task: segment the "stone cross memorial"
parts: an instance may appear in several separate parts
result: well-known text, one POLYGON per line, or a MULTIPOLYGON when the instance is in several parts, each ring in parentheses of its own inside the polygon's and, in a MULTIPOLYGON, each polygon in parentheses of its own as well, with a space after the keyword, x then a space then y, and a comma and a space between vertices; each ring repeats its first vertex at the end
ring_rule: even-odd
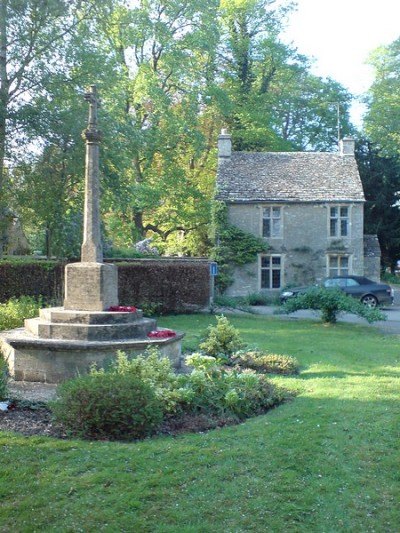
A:
POLYGON ((99 146, 101 138, 101 133, 97 126, 97 111, 99 104, 96 88, 93 84, 85 95, 85 99, 89 102, 89 117, 88 126, 83 133, 86 144, 85 187, 85 197, 83 239, 81 251, 81 262, 67 265, 65 275, 65 292, 64 309, 69 310, 100 311, 106 310, 110 307, 118 305, 118 273, 117 266, 103 263, 103 254, 101 240, 100 205, 99 160, 99 146))
POLYGON ((178 333, 172 338, 148 338, 149 332, 158 330, 156 319, 143 317, 143 311, 135 308, 129 312, 118 306, 118 268, 114 265, 104 263, 101 240, 99 166, 99 148, 101 134, 97 126, 98 97, 93 84, 85 97, 89 104, 89 123, 83 134, 86 144, 86 159, 83 239, 81 253, 81 262, 67 265, 65 272, 65 294, 64 307, 42 308, 38 317, 25 320, 25 327, 0 334, 0 349, 5 355, 11 376, 17 381, 35 381, 58 383, 87 372, 93 363, 101 365, 116 357, 118 350, 123 350, 130 356, 144 352, 148 345, 157 346, 162 354, 169 357, 174 366, 179 367, 183 333, 178 333))

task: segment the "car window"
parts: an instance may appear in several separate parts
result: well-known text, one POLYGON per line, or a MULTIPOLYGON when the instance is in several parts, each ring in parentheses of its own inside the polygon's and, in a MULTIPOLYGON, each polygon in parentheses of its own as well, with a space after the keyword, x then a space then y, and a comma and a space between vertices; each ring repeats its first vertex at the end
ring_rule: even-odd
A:
POLYGON ((345 281, 347 281, 343 279, 331 278, 330 279, 326 279, 324 283, 325 287, 329 288, 336 287, 344 287, 345 285, 345 281))
POLYGON ((359 286, 358 280, 357 282, 355 279, 349 278, 345 281, 347 281, 347 286, 350 287, 359 286))

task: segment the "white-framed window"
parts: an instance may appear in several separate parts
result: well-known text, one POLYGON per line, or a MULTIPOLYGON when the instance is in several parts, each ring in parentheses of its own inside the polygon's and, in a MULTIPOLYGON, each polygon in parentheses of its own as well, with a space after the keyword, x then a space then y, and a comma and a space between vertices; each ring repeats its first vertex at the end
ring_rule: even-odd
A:
POLYGON ((261 255, 260 258, 261 284, 261 289, 277 289, 281 288, 283 276, 282 275, 282 267, 283 265, 282 256, 278 255, 261 255))
POLYGON ((349 235, 350 209, 348 206, 331 206, 329 209, 329 233, 330 237, 346 237, 349 235))
POLYGON ((282 236, 283 225, 282 220, 282 208, 279 206, 267 206, 262 208, 262 236, 265 238, 281 238, 282 236))
POLYGON ((327 268, 328 276, 330 277, 342 275, 348 275, 350 272, 350 257, 347 255, 336 254, 332 254, 327 256, 327 268))

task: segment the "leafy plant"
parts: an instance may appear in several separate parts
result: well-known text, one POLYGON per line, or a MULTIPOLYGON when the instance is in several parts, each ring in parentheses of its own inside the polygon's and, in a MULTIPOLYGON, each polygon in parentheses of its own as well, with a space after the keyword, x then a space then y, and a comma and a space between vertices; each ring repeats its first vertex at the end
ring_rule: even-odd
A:
POLYGON ((208 334, 205 340, 198 347, 208 355, 215 357, 229 358, 236 351, 244 347, 244 344, 240 337, 240 333, 228 320, 224 315, 216 316, 217 324, 214 326, 208 326, 208 334))
POLYGON ((38 315, 39 310, 43 305, 42 299, 36 299, 32 297, 21 297, 19 298, 11 298, 8 302, 0 304, 0 330, 7 330, 20 327, 23 325, 25 318, 33 318, 38 315))
POLYGON ((115 373, 97 372, 62 383, 57 389, 58 399, 50 405, 57 421, 62 423, 72 436, 90 439, 129 440, 143 438, 151 434, 163 419, 163 413, 162 404, 157 397, 153 388, 143 380, 136 376, 115 373))
POLYGON ((263 375, 250 370, 241 371, 237 368, 228 368, 219 363, 216 358, 194 354, 186 359, 187 364, 195 368, 190 374, 179 376, 179 382, 182 393, 181 404, 182 409, 196 414, 202 413, 212 415, 236 417, 240 419, 258 414, 280 403, 289 397, 288 393, 282 389, 274 385, 263 375))
POLYGON ((232 362, 235 363, 241 367, 253 369, 258 372, 278 374, 290 375, 299 373, 299 363, 296 358, 286 355, 263 353, 259 351, 247 351, 243 350, 236 353, 232 356, 232 362))
POLYGON ((255 261, 258 253, 264 252, 268 249, 268 245, 264 239, 243 230, 229 223, 227 207, 224 202, 215 202, 213 207, 213 227, 212 231, 215 242, 215 246, 212 255, 219 265, 219 274, 216 278, 216 287, 222 293, 233 283, 233 270, 234 266, 241 266, 255 261))
POLYGON ((260 292, 258 293, 251 293, 247 295, 244 299, 247 305, 252 306, 256 306, 275 305, 278 301, 278 297, 276 296, 272 296, 268 294, 260 292))
MULTIPOLYGON (((174 412, 176 404, 176 394, 173 392, 176 387, 177 377, 172 368, 170 360, 166 357, 162 357, 157 347, 148 347, 143 355, 139 355, 129 358, 127 354, 122 351, 118 351, 116 359, 112 363, 106 372, 117 375, 124 376, 129 376, 142 381, 150 386, 161 403, 165 412, 174 412)), ((105 370, 94 367, 90 370, 92 375, 104 374, 105 370)))
POLYGON ((288 299, 282 307, 281 311, 288 314, 298 310, 305 309, 321 310, 321 321, 328 323, 336 323, 339 313, 346 312, 354 314, 363 318, 370 323, 377 321, 385 320, 386 316, 378 309, 371 309, 355 299, 345 294, 338 289, 327 289, 315 287, 293 298, 288 299))
POLYGON ((8 367, 6 362, 0 353, 0 401, 8 398, 8 367))

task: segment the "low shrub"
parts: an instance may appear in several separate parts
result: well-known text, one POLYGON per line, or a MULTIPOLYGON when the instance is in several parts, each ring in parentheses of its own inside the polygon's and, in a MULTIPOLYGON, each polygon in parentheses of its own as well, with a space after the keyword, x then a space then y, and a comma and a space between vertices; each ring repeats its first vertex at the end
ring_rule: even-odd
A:
MULTIPOLYGON (((142 381, 150 386, 161 403, 165 413, 174 413, 176 405, 176 388, 177 376, 172 368, 170 360, 166 357, 161 356, 159 350, 155 347, 150 347, 141 355, 129 358, 126 353, 118 350, 116 359, 111 364, 106 372, 123 376, 129 376, 142 381)), ((104 369, 97 370, 94 366, 91 370, 92 375, 102 374, 106 373, 104 369)))
POLYGON ((248 369, 243 371, 237 366, 229 369, 214 357, 196 353, 186 358, 186 364, 194 368, 190 373, 175 374, 168 359, 160 356, 157 349, 152 348, 144 355, 129 359, 125 353, 119 352, 116 361, 106 370, 93 368, 90 375, 63 383, 57 388, 59 399, 51 404, 56 421, 60 422, 72 436, 90 439, 131 440, 145 437, 160 429, 163 420, 178 420, 190 416, 218 417, 239 420, 262 413, 268 409, 281 403, 289 397, 288 392, 271 383, 264 375, 248 369))
POLYGON ((288 392, 274 385, 263 375, 250 370, 241 371, 236 368, 228 368, 221 365, 216 358, 194 354, 186 359, 187 365, 195 367, 190 374, 180 376, 178 382, 181 393, 181 406, 183 411, 198 414, 204 413, 210 415, 231 416, 241 419, 259 414, 276 405, 288 398, 288 392))
POLYGON ((217 323, 215 326, 209 326, 207 336, 203 342, 199 346, 200 350, 209 356, 225 359, 229 358, 233 353, 244 347, 244 344, 241 339, 239 332, 228 320, 225 316, 221 315, 216 317, 217 323))
POLYGON ((266 373, 290 375, 297 374, 299 373, 299 363, 296 358, 287 355, 271 354, 267 354, 257 351, 240 351, 232 356, 232 362, 243 368, 249 368, 259 372, 266 373))
POLYGON ((352 297, 345 294, 339 289, 328 289, 315 287, 308 290, 304 293, 287 300, 281 309, 283 313, 289 313, 303 309, 321 310, 321 321, 328 323, 336 323, 338 315, 342 312, 346 312, 354 314, 363 318, 370 323, 376 321, 385 320, 386 316, 378 309, 371 309, 352 297))
POLYGON ((151 434, 160 424, 163 418, 163 412, 162 405, 151 386, 138 377, 131 375, 98 372, 62 383, 57 389, 58 399, 50 405, 56 420, 61 423, 72 436, 89 439, 129 440, 143 438, 151 434))
POLYGON ((259 306, 276 305, 279 301, 279 295, 274 296, 264 293, 260 292, 258 293, 251 293, 247 295, 244 299, 245 303, 250 306, 259 306))
POLYGON ((8 378, 9 376, 8 371, 8 367, 4 359, 0 353, 0 401, 5 400, 8 398, 8 378))
POLYGON ((13 298, 5 303, 0 303, 0 330, 7 330, 23 326, 25 318, 33 318, 38 316, 39 310, 43 306, 43 302, 40 298, 26 297, 21 297, 19 298, 13 298))
POLYGON ((248 310, 248 306, 246 305, 244 297, 239 297, 223 295, 217 295, 214 300, 214 304, 219 307, 248 310))

